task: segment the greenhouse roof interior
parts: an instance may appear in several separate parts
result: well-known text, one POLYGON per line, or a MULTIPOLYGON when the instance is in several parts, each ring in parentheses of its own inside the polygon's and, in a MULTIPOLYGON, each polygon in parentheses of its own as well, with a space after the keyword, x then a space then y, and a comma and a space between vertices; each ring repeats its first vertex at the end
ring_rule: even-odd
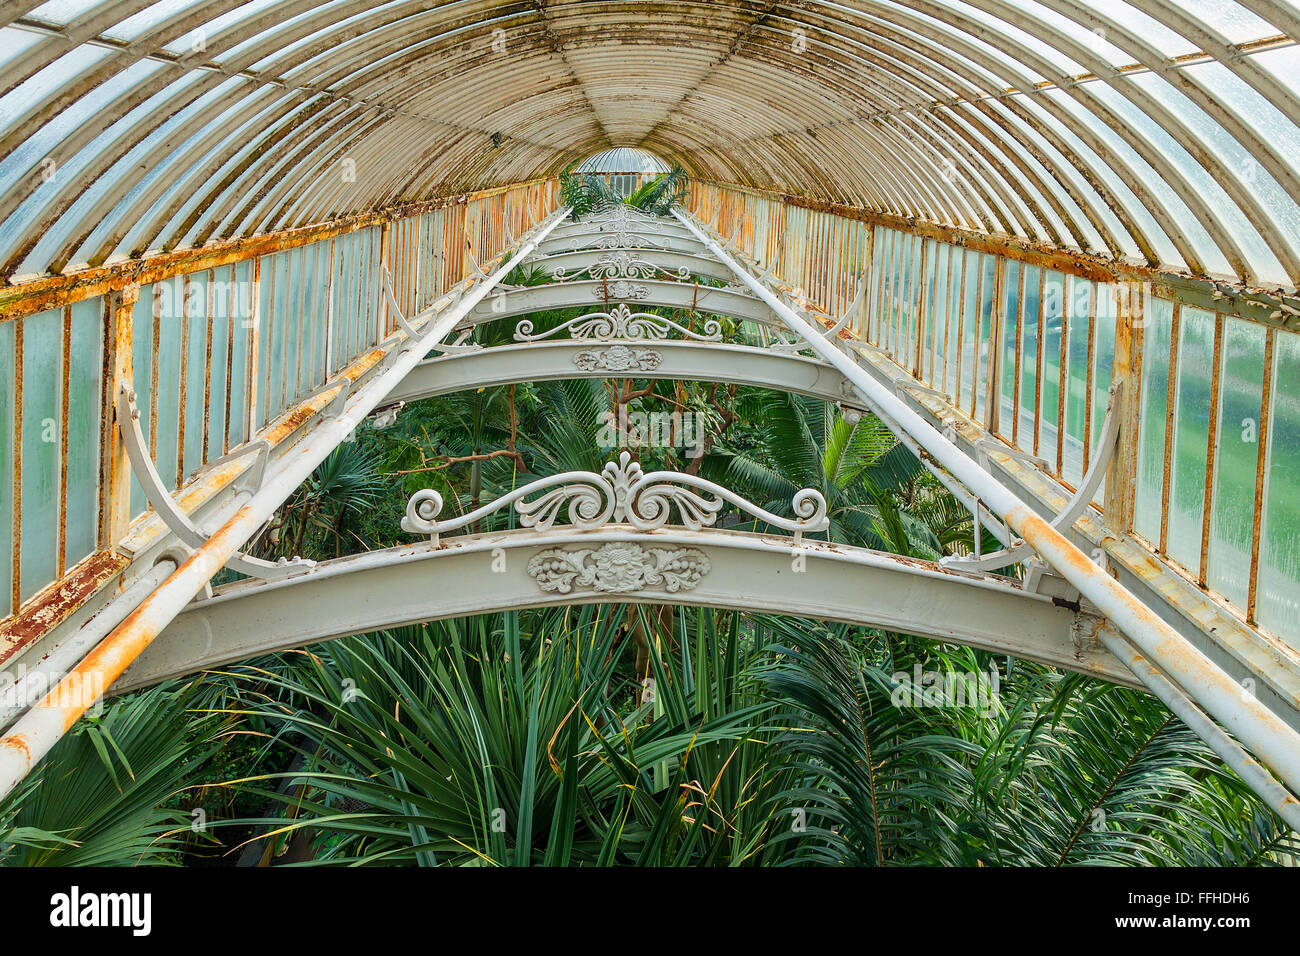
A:
POLYGON ((1234 277, 1251 286, 1294 288, 1300 271, 1300 205, 1297 14, 1289 3, 1168 0, 1144 2, 865 3, 500 3, 60 2, 8 5, 5 14, 0 174, 18 186, 4 195, 0 234, 6 276, 60 272, 72 265, 290 228, 348 213, 547 176, 601 149, 633 145, 682 163, 692 175, 1202 275, 1234 277), (356 180, 343 185, 330 170, 345 156, 356 162, 356 180))
POLYGON ((394 0, 11 0, 0 9, 0 414, 10 425, 0 444, 0 564, 12 578, 0 601, 0 665, 37 668, 52 691, 24 703, 21 678, 0 694, 0 797, 15 791, 96 701, 258 656, 400 625, 617 600, 824 619, 908 634, 1149 691, 1291 829, 1300 823, 1300 9, 1290 0, 738 0, 394 0), (742 469, 726 429, 749 414, 735 387, 803 396, 829 410, 826 437, 874 427, 926 489, 962 515, 962 533, 904 555, 876 531, 848 535, 835 479, 819 489, 767 462, 742 469), (400 529, 427 539, 403 551, 386 536, 345 548, 345 508, 328 543, 293 515, 345 447, 451 395, 509 387, 508 440, 434 465, 431 447, 385 479, 443 469, 453 483, 410 495, 400 529), (567 470, 519 435, 551 414, 520 421, 515 388, 584 379, 606 382, 617 415, 641 398, 704 411, 711 428, 695 461, 668 453, 657 473, 612 445, 603 471, 567 470), (473 562, 502 548, 525 559, 487 588, 473 562), (511 461, 531 483, 487 493, 482 476, 511 461), (781 576, 790 552, 822 573, 781 576), (95 700, 67 703, 68 687, 90 680, 95 700), (413 575, 438 572, 445 586, 432 597, 413 575), (667 535, 676 551, 644 551, 645 535, 667 535))

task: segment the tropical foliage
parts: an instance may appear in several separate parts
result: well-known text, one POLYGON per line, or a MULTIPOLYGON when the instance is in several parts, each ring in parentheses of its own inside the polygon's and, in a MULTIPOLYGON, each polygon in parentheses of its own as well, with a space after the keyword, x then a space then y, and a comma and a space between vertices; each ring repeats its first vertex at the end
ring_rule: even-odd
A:
POLYGON ((575 221, 613 206, 625 204, 635 207, 651 215, 666 216, 674 204, 680 203, 685 197, 689 182, 688 173, 678 164, 674 164, 668 172, 647 180, 626 198, 601 173, 576 171, 572 163, 559 177, 561 201, 572 209, 572 217, 575 221))

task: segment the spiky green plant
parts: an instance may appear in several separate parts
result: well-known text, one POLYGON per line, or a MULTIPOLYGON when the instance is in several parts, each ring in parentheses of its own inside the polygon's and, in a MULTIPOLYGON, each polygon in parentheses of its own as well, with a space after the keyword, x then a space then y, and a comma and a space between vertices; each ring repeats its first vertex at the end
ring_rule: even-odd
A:
POLYGON ((196 704, 195 684, 172 683, 108 703, 100 715, 83 720, 51 752, 26 780, 0 804, 0 864, 7 866, 102 866, 173 865, 179 862, 181 848, 190 838, 191 816, 168 805, 216 749, 225 724, 219 717, 190 710, 196 704))
POLYGON ((668 215, 673 206, 684 202, 689 186, 689 176, 680 164, 674 163, 668 172, 645 182, 628 197, 627 204, 635 207, 651 215, 662 216, 668 215))
POLYGON ((279 679, 273 696, 249 695, 244 711, 280 725, 284 736, 298 739, 307 761, 292 777, 305 788, 285 796, 269 784, 283 774, 257 781, 261 794, 293 807, 293 820, 243 821, 317 833, 317 862, 350 864, 513 865, 733 863, 762 859, 773 817, 766 798, 782 780, 777 766, 767 758, 766 705, 745 672, 754 647, 740 636, 735 621, 719 630, 711 613, 658 638, 653 660, 658 692, 656 703, 631 707, 619 648, 627 622, 622 608, 597 608, 501 615, 428 625, 411 631, 342 640, 307 655, 279 679))

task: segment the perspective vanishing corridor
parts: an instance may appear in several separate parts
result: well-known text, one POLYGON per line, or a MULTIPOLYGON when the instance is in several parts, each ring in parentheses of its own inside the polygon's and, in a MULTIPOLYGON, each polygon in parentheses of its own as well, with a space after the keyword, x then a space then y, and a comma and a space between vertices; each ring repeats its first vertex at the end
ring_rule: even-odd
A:
POLYGON ((772 3, 57 0, 0 5, 0 460, 0 561, 12 580, 0 602, 0 863, 487 864, 1296 864, 1300 837, 1300 11, 1288 0, 966 0, 772 3))

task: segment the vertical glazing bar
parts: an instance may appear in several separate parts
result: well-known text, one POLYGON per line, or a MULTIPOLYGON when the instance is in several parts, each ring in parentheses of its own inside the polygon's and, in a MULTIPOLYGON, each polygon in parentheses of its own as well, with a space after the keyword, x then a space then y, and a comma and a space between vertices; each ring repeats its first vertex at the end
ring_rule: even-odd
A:
MULTIPOLYGON (((972 354, 970 406, 967 411, 972 419, 976 418, 976 412, 981 384, 979 373, 979 356, 982 334, 984 302, 984 255, 977 254, 977 265, 976 276, 977 284, 975 313, 972 319, 972 354)), ((996 271, 995 267, 994 293, 996 291, 996 271)), ((994 311, 991 306, 990 313, 994 311)))
POLYGON ((1095 376, 1097 313, 1097 305, 1099 296, 1097 283, 1089 281, 1088 286, 1089 294, 1087 348, 1085 366, 1084 416, 1082 429, 1083 461, 1083 468, 1085 472, 1091 455, 1090 447, 1093 416, 1093 396, 1095 376))
POLYGON ((1000 434, 1000 387, 1002 367, 1001 343, 1005 326, 1005 283, 1006 259, 998 255, 995 259, 994 276, 987 347, 988 357, 986 368, 985 397, 985 427, 992 434, 1000 434))
POLYGON ((139 297, 139 286, 131 283, 114 295, 105 297, 105 305, 111 313, 105 322, 105 370, 101 408, 106 411, 101 418, 103 431, 101 437, 103 453, 100 486, 103 492, 99 544, 101 548, 112 548, 126 535, 131 517, 130 501, 132 476, 123 435, 126 424, 117 420, 116 396, 120 387, 131 387, 133 383, 133 307, 139 297))
POLYGON ((1271 418, 1272 395, 1275 375, 1275 361, 1274 356, 1277 333, 1275 329, 1267 328, 1265 340, 1260 421, 1257 437, 1258 444, 1255 483, 1255 496, 1251 538, 1252 542, 1249 575, 1247 610, 1247 619, 1250 624, 1255 624, 1260 561, 1262 520, 1267 488, 1269 433, 1271 418))
MULTIPOLYGON (((189 375, 188 371, 190 323, 192 290, 191 276, 187 274, 183 278, 181 302, 179 374, 178 387, 179 392, 178 411, 176 469, 175 488, 181 488, 185 473, 184 461, 185 457, 187 416, 186 412, 189 375)), ((109 395, 109 403, 115 402, 115 396, 109 395)))
MULTIPOLYGON (((391 269, 389 265, 389 245, 390 223, 386 221, 380 225, 379 244, 379 266, 375 280, 376 289, 379 290, 383 272, 388 267, 391 275, 391 269)), ((388 316, 387 298, 379 294, 376 300, 380 319, 378 324, 379 330, 379 339, 383 339, 390 332, 390 323, 395 320, 388 316)))
POLYGON ((927 294, 929 283, 927 272, 927 256, 930 243, 926 239, 920 238, 920 253, 918 277, 917 302, 915 314, 916 339, 914 363, 911 371, 914 377, 921 379, 922 353, 922 345, 926 327, 927 294))
POLYGON ((59 439, 60 445, 57 513, 58 519, 56 534, 55 575, 60 578, 65 571, 67 532, 69 403, 70 398, 71 358, 72 343, 71 339, 72 305, 66 305, 63 310, 63 318, 61 336, 61 376, 58 407, 59 419, 59 439))
POLYGON ((152 316, 151 371, 149 412, 150 416, 149 429, 149 450, 151 458, 157 465, 158 461, 159 365, 160 365, 162 325, 164 318, 164 307, 163 282, 152 285, 152 300, 151 304, 152 316))
POLYGON ((966 290, 969 253, 966 249, 959 247, 961 263, 957 317, 957 323, 955 349, 955 379, 953 397, 953 403, 960 410, 961 400, 962 375, 964 360, 964 335, 966 320, 966 307, 967 299, 966 290))
POLYGON ((252 260, 249 314, 244 321, 244 326, 248 332, 247 345, 248 352, 246 394, 246 426, 245 435, 249 440, 260 430, 257 415, 261 328, 261 271, 262 257, 257 257, 252 260))
POLYGON ((1064 451, 1066 434, 1065 415, 1068 393, 1068 350, 1070 317, 1071 311, 1070 304, 1073 300, 1073 276, 1063 275, 1062 282, 1061 330, 1059 348, 1059 385, 1057 406, 1056 463, 1056 476, 1061 477, 1064 471, 1064 451))
POLYGON ((1043 378, 1043 364, 1046 347, 1045 328, 1045 300, 1046 282, 1048 270, 1044 267, 1039 270, 1039 279, 1037 317, 1037 340, 1034 409, 1034 432, 1032 444, 1032 453, 1038 456, 1041 429, 1043 378))
POLYGON ((234 263, 227 267, 229 277, 226 298, 226 348, 225 371, 223 386, 225 407, 224 414, 222 447, 221 455, 229 453, 231 435, 235 420, 235 357, 234 344, 238 333, 236 317, 240 310, 238 269, 234 263))
POLYGON ((203 386, 204 399, 201 432, 201 442, 200 463, 206 463, 209 459, 209 432, 210 428, 212 357, 213 341, 215 269, 209 269, 207 275, 205 294, 205 308, 206 312, 205 327, 204 377, 203 386))
POLYGON ((1118 443, 1107 470, 1103 514, 1104 525, 1115 533, 1128 533, 1132 528, 1136 495, 1142 412, 1142 386, 1145 315, 1145 302, 1141 289, 1128 282, 1120 282, 1115 285, 1116 309, 1115 342, 1111 381, 1120 383, 1115 398, 1116 404, 1113 413, 1121 416, 1118 443))
POLYGON ((1026 268, 1022 263, 1017 270, 1016 323, 1011 410, 1012 418, 1011 445, 1018 445, 1021 395, 1024 315, 1024 295, 1026 268))
POLYGON ((16 612, 22 604, 21 579, 22 508, 23 434, 24 336, 26 317, 14 320, 13 418, 12 427, 12 441, 14 464, 11 495, 13 514, 12 526, 11 581, 11 610, 16 612))

